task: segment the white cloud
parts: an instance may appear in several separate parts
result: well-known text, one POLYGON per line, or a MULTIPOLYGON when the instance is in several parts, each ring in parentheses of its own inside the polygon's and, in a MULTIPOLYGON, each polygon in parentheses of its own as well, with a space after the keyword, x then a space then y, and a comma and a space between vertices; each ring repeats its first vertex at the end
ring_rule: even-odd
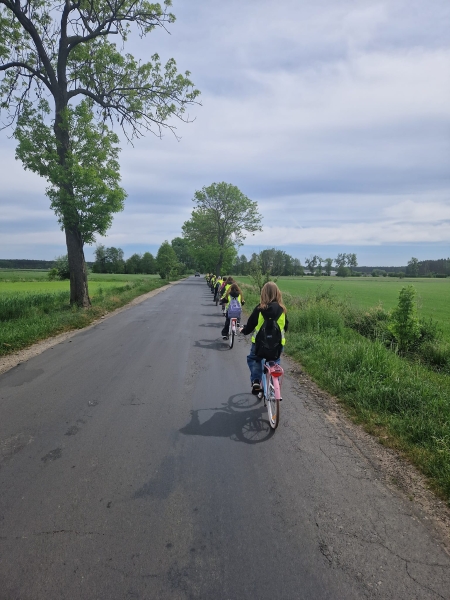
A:
POLYGON ((298 244, 315 246, 322 245, 360 246, 390 244, 412 244, 449 242, 450 236, 450 223, 442 223, 435 225, 428 224, 424 225, 403 224, 382 220, 376 223, 361 222, 349 224, 338 224, 332 227, 307 227, 303 228, 266 226, 262 233, 255 234, 255 236, 246 240, 249 245, 280 246, 298 244))
MULTIPOLYGON (((178 19, 169 37, 162 31, 144 41, 132 39, 132 46, 141 57, 158 49, 163 57, 176 56, 181 69, 189 68, 202 91, 202 108, 192 108, 196 121, 188 126, 177 122, 179 143, 168 132, 162 141, 150 136, 136 142, 134 147, 123 144, 121 159, 123 184, 129 195, 124 213, 115 216, 113 226, 104 241, 107 245, 156 244, 180 234, 182 222, 189 217, 194 191, 214 181, 230 181, 259 203, 265 218, 265 231, 247 242, 270 244, 373 244, 420 243, 448 240, 448 222, 450 209, 449 168, 450 78, 449 5, 443 0, 388 0, 345 0, 302 3, 290 0, 281 5, 273 0, 257 0, 200 3, 195 1, 174 6, 178 19)), ((14 160, 14 141, 0 134, 1 193, 0 229, 0 257, 10 254, 10 244, 22 237, 23 249, 44 248, 52 221, 56 240, 63 238, 44 192, 45 183, 14 160)))

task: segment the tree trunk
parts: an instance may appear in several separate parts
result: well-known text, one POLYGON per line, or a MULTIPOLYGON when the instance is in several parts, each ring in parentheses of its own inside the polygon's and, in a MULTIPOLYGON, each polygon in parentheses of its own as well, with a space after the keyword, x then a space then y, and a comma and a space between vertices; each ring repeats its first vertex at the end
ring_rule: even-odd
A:
POLYGON ((91 305, 88 290, 87 272, 83 248, 83 242, 80 232, 73 228, 71 229, 66 228, 65 232, 66 236, 66 241, 68 253, 68 258, 70 273, 70 301, 71 305, 76 305, 87 308, 91 305))
POLYGON ((66 241, 70 274, 70 304, 88 308, 91 304, 88 292, 87 272, 83 248, 84 244, 81 233, 78 228, 79 216, 75 208, 74 193, 71 183, 70 173, 67 173, 68 167, 67 158, 70 146, 69 131, 63 124, 62 114, 67 105, 66 93, 62 92, 55 98, 55 114, 54 131, 57 142, 57 149, 60 166, 67 172, 66 182, 60 187, 62 220, 66 237, 66 241))
POLYGON ((223 253, 221 252, 219 256, 218 263, 217 261, 216 268, 216 277, 217 277, 222 274, 221 273, 223 261, 223 253))

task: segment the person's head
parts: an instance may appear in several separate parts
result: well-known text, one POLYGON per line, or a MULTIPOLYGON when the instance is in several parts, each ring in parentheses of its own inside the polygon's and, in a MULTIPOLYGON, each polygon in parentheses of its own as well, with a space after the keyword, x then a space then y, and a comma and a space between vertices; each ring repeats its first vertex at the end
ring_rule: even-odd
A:
POLYGON ((232 284, 234 283, 234 279, 230 276, 229 276, 226 281, 227 284, 232 284))
POLYGON ((278 303, 283 309, 283 312, 286 312, 286 308, 283 304, 282 296, 281 292, 278 287, 274 282, 267 282, 263 287, 261 291, 260 303, 259 307, 263 309, 267 308, 268 304, 274 302, 278 303))
POLYGON ((242 295, 242 293, 237 283, 234 282, 230 287, 227 294, 236 296, 242 295))

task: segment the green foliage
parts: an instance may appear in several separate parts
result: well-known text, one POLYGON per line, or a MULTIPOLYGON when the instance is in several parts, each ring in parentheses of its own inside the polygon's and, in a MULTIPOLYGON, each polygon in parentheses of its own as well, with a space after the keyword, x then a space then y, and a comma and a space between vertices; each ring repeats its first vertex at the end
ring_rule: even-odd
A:
POLYGON ((347 277, 351 276, 351 271, 349 268, 342 265, 340 266, 339 266, 337 270, 336 275, 340 277, 347 277))
POLYGON ((223 182, 218 184, 214 183, 195 192, 193 202, 197 205, 191 215, 191 219, 185 222, 182 229, 184 238, 189 241, 193 256, 202 267, 219 274, 225 270, 225 263, 230 262, 230 269, 235 260, 236 254, 236 247, 242 245, 247 233, 261 230, 261 216, 258 212, 257 203, 245 196, 236 186, 223 182))
POLYGON ((133 26, 142 38, 157 27, 165 27, 174 21, 174 14, 167 12, 172 0, 165 0, 164 6, 144 0, 122 0, 118 2, 60 2, 44 0, 23 4, 0 1, 0 53, 2 77, 0 84, 0 107, 8 116, 10 125, 17 120, 15 135, 19 143, 16 154, 23 162, 25 167, 43 176, 49 183, 47 191, 51 204, 66 235, 71 271, 71 302, 89 307, 83 245, 94 241, 96 233, 103 235, 110 226, 114 212, 122 210, 125 192, 119 185, 117 137, 105 125, 117 123, 128 139, 138 137, 150 130, 160 136, 163 128, 176 129, 167 121, 174 116, 187 123, 186 106, 195 102, 199 92, 195 90, 187 72, 183 75, 178 73, 175 61, 171 59, 163 66, 158 55, 154 54, 149 62, 143 63, 124 51, 124 46, 133 26), (51 127, 44 121, 50 113, 48 97, 54 107, 51 127), (109 40, 109 35, 117 40, 117 45, 109 40))
POLYGON ((46 179, 50 184, 46 191, 54 210, 63 229, 76 226, 80 232, 84 243, 90 244, 95 241, 95 234, 104 235, 112 224, 112 214, 123 210, 126 193, 119 185, 120 179, 118 157, 119 152, 117 135, 108 130, 104 123, 95 123, 92 109, 89 101, 83 101, 73 109, 69 108, 65 109, 63 126, 70 134, 70 146, 63 166, 58 161, 58 147, 52 127, 46 125, 43 119, 50 113, 48 102, 41 100, 36 110, 29 101, 24 103, 22 112, 18 119, 14 135, 18 142, 15 156, 23 162, 24 167, 46 179))
POLYGON ((392 310, 388 327, 389 331, 393 334, 396 343, 400 352, 407 352, 417 347, 420 341, 421 333, 416 304, 416 292, 414 287, 410 285, 402 288, 399 295, 398 306, 392 310))
POLYGON ((125 273, 125 268, 124 253, 122 249, 113 247, 106 248, 104 245, 98 245, 95 250, 95 256, 96 258, 92 268, 94 273, 125 273))
POLYGON ((155 259, 151 253, 149 252, 145 252, 142 257, 141 261, 142 273, 148 274, 152 274, 156 273, 156 263, 155 259))
POLYGON ((70 279, 70 273, 68 259, 68 255, 63 255, 57 257, 54 262, 54 268, 52 271, 56 270, 57 277, 55 278, 61 280, 70 279))
POLYGON ((127 273, 134 274, 138 274, 143 272, 142 265, 142 256, 136 253, 135 253, 125 261, 125 269, 127 273))
POLYGON ((119 3, 94 2, 84 3, 62 3, 50 0, 41 0, 28 5, 25 22, 21 6, 13 2, 0 7, 0 23, 1 27, 0 56, 2 63, 10 65, 5 74, 0 90, 4 100, 3 107, 14 113, 21 110, 21 103, 24 98, 51 93, 60 103, 60 92, 67 91, 67 100, 77 96, 90 98, 95 104, 100 116, 119 123, 122 128, 129 130, 132 137, 139 135, 142 131, 155 129, 158 134, 172 115, 182 119, 187 105, 195 101, 199 93, 195 90, 187 72, 183 75, 177 72, 176 63, 172 58, 164 66, 156 53, 144 64, 122 49, 133 26, 142 37, 159 27, 165 27, 176 19, 167 9, 172 3, 166 0, 163 6, 143 0, 124 0, 119 3), (117 45, 109 41, 109 37, 118 38, 117 45), (31 80, 31 86, 22 85, 31 80))
POLYGON ((181 265, 184 265, 184 269, 195 270, 198 266, 196 261, 192 253, 192 249, 188 240, 180 237, 176 237, 171 241, 171 245, 175 252, 178 260, 181 265))
POLYGON ((55 268, 53 268, 48 271, 48 277, 49 281, 54 281, 54 280, 58 279, 58 270, 55 268))
POLYGON ((157 271, 162 279, 167 279, 172 278, 177 276, 178 272, 178 261, 177 256, 174 250, 167 240, 162 243, 159 249, 156 257, 156 261, 157 271))
POLYGON ((272 281, 276 281, 276 279, 271 279, 270 275, 270 271, 263 271, 264 265, 267 269, 267 265, 265 265, 261 257, 262 252, 259 256, 253 257, 249 264, 249 276, 250 280, 253 284, 255 290, 260 294, 263 287, 267 282, 272 281))

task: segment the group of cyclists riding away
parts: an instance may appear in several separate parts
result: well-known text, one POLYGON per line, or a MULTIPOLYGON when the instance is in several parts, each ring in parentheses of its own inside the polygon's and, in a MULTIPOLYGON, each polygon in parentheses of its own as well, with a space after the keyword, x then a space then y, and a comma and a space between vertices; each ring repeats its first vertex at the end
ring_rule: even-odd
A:
MULTIPOLYGON (((250 352, 247 357, 247 363, 249 367, 252 393, 260 397, 266 393, 270 394, 271 390, 266 388, 265 375, 270 375, 268 386, 272 385, 275 379, 275 389, 279 383, 278 379, 283 372, 279 366, 281 354, 283 352, 286 341, 285 334, 288 329, 288 321, 286 308, 283 303, 281 292, 275 282, 267 282, 262 288, 259 303, 253 310, 245 326, 239 328, 240 333, 247 335, 252 334, 250 352)), ((224 340, 228 339, 230 320, 236 318, 240 319, 242 307, 245 303, 241 289, 232 277, 224 278, 208 274, 206 280, 210 287, 215 301, 219 300, 224 309, 225 315, 225 323, 221 333, 224 340)))

